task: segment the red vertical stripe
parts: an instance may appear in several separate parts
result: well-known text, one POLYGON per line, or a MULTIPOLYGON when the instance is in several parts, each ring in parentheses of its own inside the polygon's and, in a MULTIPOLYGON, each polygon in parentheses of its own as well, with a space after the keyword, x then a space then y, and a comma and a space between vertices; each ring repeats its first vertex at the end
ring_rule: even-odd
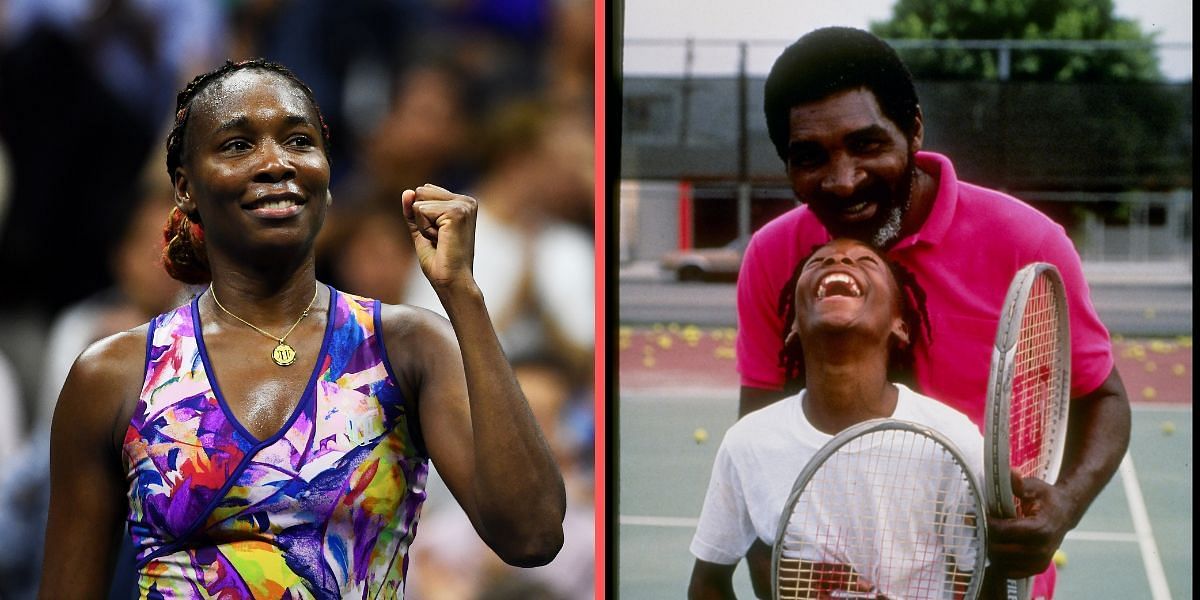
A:
POLYGON ((685 250, 693 248, 693 207, 692 184, 688 181, 684 180, 679 182, 679 195, 678 200, 679 208, 678 212, 679 218, 679 249, 685 250))
POLYGON ((607 2, 595 2, 594 37, 594 149, 595 171, 594 177, 595 287, 594 410, 594 517, 595 523, 594 566, 595 599, 605 598, 606 569, 605 564, 606 534, 606 462, 605 458, 606 356, 605 290, 606 270, 606 212, 609 205, 605 191, 605 108, 606 44, 607 40, 605 12, 607 2))

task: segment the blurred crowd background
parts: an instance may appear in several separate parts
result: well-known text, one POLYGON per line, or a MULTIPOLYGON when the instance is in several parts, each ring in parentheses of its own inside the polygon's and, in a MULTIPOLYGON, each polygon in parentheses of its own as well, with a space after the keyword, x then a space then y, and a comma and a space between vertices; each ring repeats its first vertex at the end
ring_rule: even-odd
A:
MULTIPOLYGON (((349 292, 442 310, 415 262, 399 206, 400 190, 431 182, 480 200, 475 270, 506 352, 562 467, 569 494, 565 548, 550 566, 528 570, 506 568, 481 542, 435 472, 411 556, 407 597, 415 599, 592 598, 594 572, 593 450, 594 427, 593 58, 594 6, 586 0, 0 0, 0 548, 0 599, 33 597, 37 589, 48 491, 48 430, 59 389, 76 355, 92 341, 142 323, 198 293, 167 278, 159 263, 163 229, 173 196, 163 157, 177 92, 194 77, 229 60, 263 57, 286 65, 313 89, 333 133, 331 211, 318 243, 318 278, 349 292)), ((128 556, 118 567, 113 597, 131 597, 128 556)))

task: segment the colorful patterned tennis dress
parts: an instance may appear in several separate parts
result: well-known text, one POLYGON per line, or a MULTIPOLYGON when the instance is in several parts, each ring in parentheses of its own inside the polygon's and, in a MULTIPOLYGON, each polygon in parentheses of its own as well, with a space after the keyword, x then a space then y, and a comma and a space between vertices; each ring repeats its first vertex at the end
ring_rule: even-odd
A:
POLYGON ((277 434, 258 441, 234 418, 214 378, 204 343, 196 300, 152 320, 148 337, 146 379, 123 444, 129 489, 129 525, 135 548, 141 598, 260 598, 402 598, 408 549, 415 534, 428 467, 413 406, 400 392, 382 344, 379 302, 330 290, 331 308, 317 365, 293 414, 277 434))

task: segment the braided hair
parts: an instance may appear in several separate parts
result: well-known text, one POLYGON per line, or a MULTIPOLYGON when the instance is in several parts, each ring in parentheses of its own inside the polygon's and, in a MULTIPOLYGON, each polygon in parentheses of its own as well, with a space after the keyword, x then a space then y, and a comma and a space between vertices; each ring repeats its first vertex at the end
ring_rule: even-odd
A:
MULTIPOLYGON (((331 138, 328 126, 311 89, 291 71, 282 65, 259 58, 237 62, 227 61, 218 68, 195 77, 178 95, 174 122, 166 141, 166 167, 173 185, 176 181, 176 171, 184 162, 184 140, 194 99, 212 84, 235 72, 252 69, 274 73, 282 77, 303 93, 318 118, 322 136, 323 149, 328 160, 331 149, 331 138)), ((197 212, 185 213, 175 206, 169 214, 164 231, 163 265, 171 277, 187 284, 202 284, 211 281, 211 274, 205 249, 203 225, 197 212)))
MULTIPOLYGON (((912 387, 916 385, 914 366, 915 360, 913 349, 923 334, 928 343, 933 340, 926 305, 926 295, 913 274, 897 262, 883 255, 878 249, 869 246, 884 261, 896 283, 900 296, 899 302, 902 321, 908 325, 910 339, 906 345, 892 339, 888 359, 888 380, 912 387)), ((778 356, 778 363, 783 368, 785 376, 784 389, 789 393, 796 393, 805 386, 806 378, 803 349, 798 337, 788 341, 788 335, 796 318, 795 297, 797 283, 804 266, 822 245, 815 246, 802 258, 781 290, 778 298, 777 311, 785 324, 782 334, 784 342, 778 356)))

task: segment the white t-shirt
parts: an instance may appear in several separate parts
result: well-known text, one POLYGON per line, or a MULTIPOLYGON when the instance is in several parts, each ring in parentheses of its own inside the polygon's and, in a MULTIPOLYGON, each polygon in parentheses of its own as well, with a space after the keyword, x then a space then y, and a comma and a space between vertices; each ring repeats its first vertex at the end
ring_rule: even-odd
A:
MULTIPOLYGON (((699 560, 719 564, 736 564, 746 553, 756 538, 769 545, 774 542, 786 501, 801 470, 817 451, 834 437, 818 430, 809 423, 801 407, 805 391, 744 416, 727 431, 718 451, 699 521, 690 549, 699 560)), ((896 408, 891 418, 913 422, 930 427, 948 438, 959 450, 979 483, 983 461, 983 442, 981 433, 966 416, 939 402, 896 383, 899 392, 896 408)))

